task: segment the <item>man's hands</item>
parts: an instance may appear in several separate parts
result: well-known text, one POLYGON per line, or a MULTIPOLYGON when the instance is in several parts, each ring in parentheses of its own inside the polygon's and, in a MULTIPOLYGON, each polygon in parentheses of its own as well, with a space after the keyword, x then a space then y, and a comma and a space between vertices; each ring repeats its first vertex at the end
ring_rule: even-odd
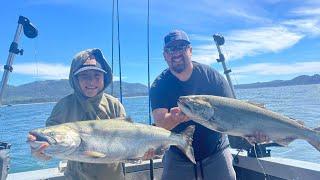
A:
POLYGON ((32 144, 35 140, 36 142, 36 137, 32 135, 29 134, 27 138, 27 141, 31 142, 30 143, 31 152, 32 156, 33 156, 41 160, 46 161, 50 160, 52 158, 49 156, 45 155, 43 151, 45 150, 43 149, 45 149, 50 145, 47 143, 43 143, 39 145, 41 146, 37 147, 33 147, 32 144))
POLYGON ((148 150, 144 155, 142 159, 142 160, 146 160, 153 159, 155 156, 155 150, 152 148, 148 150))
POLYGON ((251 135, 246 136, 246 138, 249 142, 253 144, 256 143, 261 143, 270 142, 270 140, 269 136, 268 136, 262 132, 260 131, 256 131, 251 135))
POLYGON ((172 122, 177 122, 175 123, 180 124, 182 122, 188 121, 189 119, 180 109, 179 107, 174 107, 172 108, 171 108, 169 113, 171 117, 170 118, 174 121, 172 122))
POLYGON ((153 116, 155 120, 156 125, 165 129, 170 130, 177 126, 177 125, 181 123, 189 120, 189 118, 181 111, 179 107, 174 107, 169 110, 165 108, 160 108, 153 110, 153 116))

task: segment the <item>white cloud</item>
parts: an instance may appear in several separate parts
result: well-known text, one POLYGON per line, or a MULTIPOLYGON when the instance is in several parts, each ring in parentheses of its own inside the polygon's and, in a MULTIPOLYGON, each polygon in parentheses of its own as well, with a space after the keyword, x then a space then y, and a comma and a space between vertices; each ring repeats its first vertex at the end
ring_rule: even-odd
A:
MULTIPOLYGON (((113 76, 113 81, 115 82, 116 81, 120 81, 120 77, 118 76, 113 76)), ((128 79, 126 76, 123 76, 121 79, 122 81, 128 79)))
POLYGON ((234 59, 240 58, 246 55, 250 55, 250 56, 263 53, 270 52, 276 52, 290 47, 297 43, 303 36, 297 33, 291 32, 287 29, 283 27, 267 27, 263 28, 260 28, 248 30, 241 30, 235 31, 228 35, 226 39, 226 46, 228 49, 232 49, 232 53, 231 53, 229 58, 234 59))
POLYGON ((299 8, 292 11, 290 12, 294 15, 305 16, 319 16, 320 14, 320 8, 314 8, 307 7, 303 8, 299 8))
POLYGON ((281 23, 289 28, 298 32, 306 34, 312 36, 316 36, 320 35, 320 20, 318 19, 311 18, 307 19, 302 19, 288 20, 281 23))
POLYGON ((240 17, 238 18, 243 18, 245 20, 254 22, 263 23, 271 23, 271 20, 267 18, 262 17, 252 14, 251 15, 248 11, 241 9, 237 9, 231 8, 233 9, 227 9, 226 12, 227 13, 233 16, 240 17))
POLYGON ((281 24, 286 26, 286 27, 291 29, 297 32, 303 33, 307 35, 314 36, 319 36, 320 34, 320 20, 319 16, 320 14, 320 10, 319 5, 309 5, 311 6, 302 7, 298 7, 292 10, 287 14, 293 18, 282 21, 281 24))
MULTIPOLYGON (((226 43, 223 47, 231 52, 225 53, 226 59, 231 60, 237 59, 241 58, 245 56, 253 56, 259 54, 273 52, 277 52, 290 47, 296 44, 304 36, 301 34, 289 31, 287 28, 279 26, 275 27, 266 27, 244 30, 237 30, 233 31, 225 36, 226 43)), ((198 35, 194 35, 190 37, 192 37, 194 41, 200 41, 200 45, 194 46, 194 59, 198 61, 206 64, 210 64, 214 62, 217 57, 217 51, 212 37, 205 37, 198 35)))
MULTIPOLYGON (((68 79, 69 77, 70 66, 68 65, 58 64, 38 63, 25 63, 21 64, 15 64, 14 67, 13 71, 15 74, 19 74, 31 76, 37 79, 49 80, 64 79, 68 79)), ((119 81, 119 76, 113 76, 113 81, 119 81)), ((124 76, 121 80, 124 80, 128 78, 124 76)))
POLYGON ((68 65, 58 64, 38 63, 25 63, 23 64, 15 64, 14 67, 14 73, 26 75, 30 75, 40 79, 66 79, 68 78, 70 66, 68 65))
MULTIPOLYGON (((224 46, 222 46, 227 60, 233 60, 242 58, 246 56, 253 56, 265 53, 276 52, 289 48, 295 45, 303 38, 309 36, 314 37, 320 35, 320 19, 318 15, 320 14, 320 8, 301 8, 292 11, 292 14, 303 16, 310 15, 309 17, 287 19, 279 22, 279 25, 242 30, 235 30, 225 34, 225 38, 226 42, 224 46), (314 18, 310 16, 314 14, 314 18)), ((199 45, 194 45, 194 60, 207 64, 210 64, 214 62, 218 55, 212 36, 191 35, 191 40, 195 40, 199 42, 199 45)), ((228 12, 238 16, 247 16, 246 19, 250 19, 262 22, 263 21, 267 22, 269 19, 258 18, 260 17, 248 14, 244 11, 233 11, 232 9, 228 12)))
POLYGON ((303 62, 288 64, 265 63, 260 63, 242 66, 240 67, 236 67, 232 68, 233 73, 237 75, 244 75, 248 74, 253 75, 282 75, 299 74, 308 73, 306 74, 313 73, 319 73, 320 65, 320 61, 311 61, 307 62, 303 62))

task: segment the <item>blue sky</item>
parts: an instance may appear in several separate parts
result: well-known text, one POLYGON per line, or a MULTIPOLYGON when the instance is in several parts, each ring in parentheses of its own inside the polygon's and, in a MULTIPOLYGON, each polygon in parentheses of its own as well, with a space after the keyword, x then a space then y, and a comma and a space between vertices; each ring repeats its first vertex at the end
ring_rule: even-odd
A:
MULTIPOLYGON (((237 84, 268 81, 278 79, 289 79, 302 74, 312 75, 320 72, 320 0, 248 0, 244 1, 232 0, 199 0, 195 1, 183 0, 166 1, 160 0, 150 0, 150 68, 151 82, 163 70, 167 67, 162 55, 163 38, 166 33, 174 29, 182 29, 188 33, 193 47, 193 60, 207 64, 221 71, 221 64, 217 64, 215 59, 219 56, 211 35, 218 33, 222 34, 226 41, 222 49, 227 59, 227 64, 232 70, 232 80, 237 84)), ((13 65, 14 71, 9 76, 9 84, 18 85, 34 81, 53 79, 67 79, 72 58, 80 50, 91 48, 100 48, 111 64, 112 0, 93 0, 89 1, 79 0, 6 0, 2 2, 0 37, 0 64, 2 68, 8 58, 8 50, 15 32, 19 15, 27 16, 39 31, 39 36, 35 39, 29 39, 22 35, 18 47, 24 49, 24 55, 15 57, 13 65)), ((121 60, 122 66, 122 80, 128 82, 139 82, 147 85, 147 0, 119 0, 121 60)), ((114 50, 115 80, 119 79, 117 34, 115 34, 114 50)))

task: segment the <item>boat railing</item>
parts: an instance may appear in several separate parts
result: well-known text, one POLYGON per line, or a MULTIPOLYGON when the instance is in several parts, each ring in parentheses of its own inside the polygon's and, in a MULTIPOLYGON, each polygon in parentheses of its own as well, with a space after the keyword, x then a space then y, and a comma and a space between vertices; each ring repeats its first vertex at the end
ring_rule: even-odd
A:
MULTIPOLYGON (((295 179, 312 180, 320 180, 320 164, 309 162, 303 161, 284 158, 272 157, 264 157, 260 158, 248 157, 246 150, 239 153, 236 149, 231 149, 232 154, 237 157, 237 161, 234 161, 233 165, 236 171, 238 180, 262 180, 266 179, 271 180, 295 179)), ((66 164, 65 162, 60 164, 61 167, 32 171, 9 174, 8 176, 8 180, 13 180, 26 179, 30 180, 43 179, 58 180, 63 179, 63 172, 58 171, 65 168, 66 164)), ((149 165, 150 161, 144 161, 139 164, 126 163, 126 180, 146 180, 150 179, 150 167, 149 165)), ((153 171, 155 179, 161 179, 162 170, 163 166, 160 158, 153 161, 154 165, 154 169, 153 171)))

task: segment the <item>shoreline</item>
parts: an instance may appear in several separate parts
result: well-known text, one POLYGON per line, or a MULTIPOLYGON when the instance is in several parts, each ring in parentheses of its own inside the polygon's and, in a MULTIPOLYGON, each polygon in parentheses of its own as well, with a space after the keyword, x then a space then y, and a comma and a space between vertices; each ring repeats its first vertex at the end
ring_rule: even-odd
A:
MULTIPOLYGON (((0 108, 15 106, 27 105, 42 104, 52 103, 56 103, 59 101, 50 101, 46 102, 41 102, 29 103, 25 103, 9 104, 5 104, 0 106, 0 108)), ((131 99, 145 97, 149 97, 146 95, 143 95, 139 96, 132 96, 122 97, 125 99, 131 99)), ((118 98, 119 100, 119 97, 115 97, 118 98)))
POLYGON ((54 101, 47 101, 49 102, 44 102, 30 103, 24 103, 10 104, 1 105, 0 108, 6 107, 17 106, 29 105, 40 104, 54 103, 58 103, 54 101))

